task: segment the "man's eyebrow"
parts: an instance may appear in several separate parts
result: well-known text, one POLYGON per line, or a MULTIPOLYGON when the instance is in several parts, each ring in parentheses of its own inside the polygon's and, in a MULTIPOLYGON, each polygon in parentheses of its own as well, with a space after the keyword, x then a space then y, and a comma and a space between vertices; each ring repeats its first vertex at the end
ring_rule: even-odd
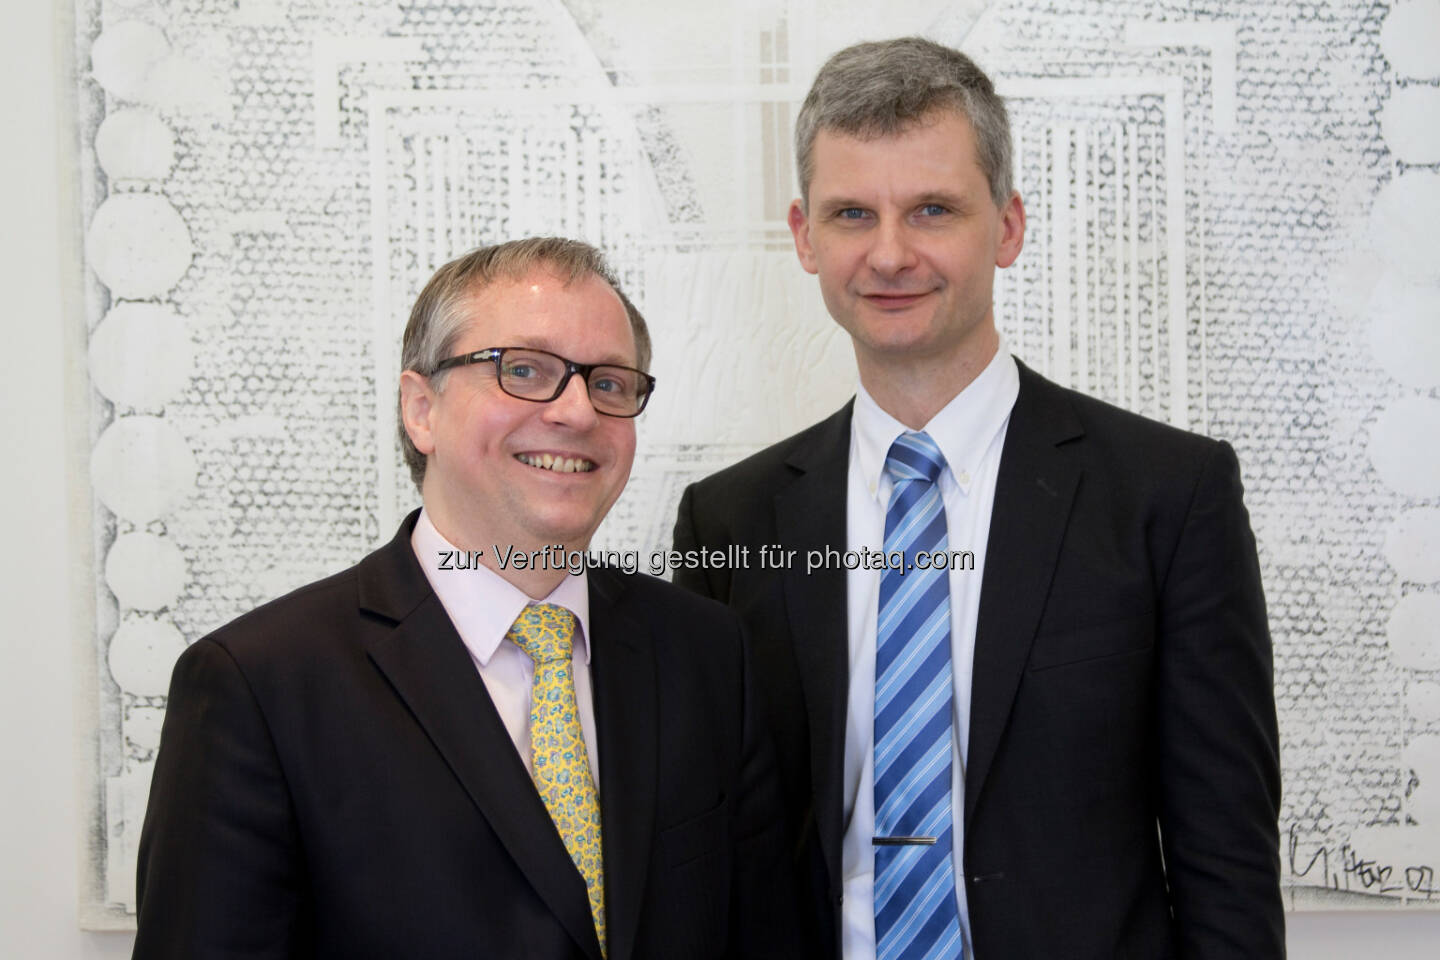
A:
POLYGON ((825 198, 816 204, 817 210, 821 215, 827 215, 845 209, 855 208, 868 209, 868 205, 862 201, 844 196, 829 198, 825 198))
MULTIPOLYGON (((937 204, 958 210, 969 209, 974 206, 974 201, 962 193, 942 190, 926 191, 911 196, 901 204, 904 208, 911 209, 928 204, 937 204)), ((815 207, 818 216, 828 216, 847 208, 870 209, 870 204, 856 198, 843 196, 823 198, 816 202, 815 207)))
POLYGON ((513 342, 503 346, 546 351, 561 357, 590 365, 610 365, 630 367, 634 366, 633 360, 629 357, 618 353, 605 354, 599 359, 591 361, 580 361, 568 356, 564 350, 558 348, 556 344, 544 337, 533 336, 519 338, 513 342))
POLYGON ((962 194, 946 191, 931 191, 917 195, 910 205, 916 207, 931 204, 935 204, 955 209, 966 209, 973 206, 973 201, 962 194))

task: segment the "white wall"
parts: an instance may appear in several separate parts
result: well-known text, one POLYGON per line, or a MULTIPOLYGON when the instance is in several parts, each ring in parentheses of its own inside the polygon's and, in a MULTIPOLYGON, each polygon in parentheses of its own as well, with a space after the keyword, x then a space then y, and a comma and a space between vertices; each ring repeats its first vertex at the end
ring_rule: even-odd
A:
MULTIPOLYGON (((77 492, 82 504, 89 488, 66 475, 67 398, 74 394, 82 360, 74 354, 82 323, 73 286, 79 227, 67 221, 62 197, 74 173, 71 118, 64 114, 68 82, 62 56, 70 29, 41 4, 13 4, 0 37, 0 125, 7 149, 0 151, 0 294, 5 301, 0 339, 0 494, 7 540, 0 557, 0 604, 8 619, 0 636, 0 755, 5 761, 5 787, 0 793, 0 954, 10 958, 119 958, 129 956, 131 935, 80 932, 76 920, 80 768, 76 760, 77 644, 71 626, 73 556, 69 548, 78 527, 83 542, 89 518, 66 507, 77 492)), ((1440 914, 1365 914, 1303 914, 1290 917, 1291 956, 1300 960, 1337 960, 1362 955, 1391 960, 1432 960, 1440 944, 1440 914)))
POLYGON ((0 220, 0 451, 0 507, 7 536, 0 558, 0 605, 7 619, 0 631, 0 757, 4 757, 4 786, 0 790, 0 955, 17 960, 128 957, 133 939, 131 934, 82 933, 76 924, 80 767, 76 761, 76 639, 71 628, 73 558, 68 548, 76 526, 83 531, 88 517, 67 515, 71 484, 66 471, 66 400, 76 383, 66 380, 64 341, 82 342, 79 312, 66 313, 61 292, 79 230, 62 217, 61 190, 75 174, 68 141, 75 134, 61 95, 66 91, 61 54, 70 32, 48 3, 7 4, 0 46, 0 220))

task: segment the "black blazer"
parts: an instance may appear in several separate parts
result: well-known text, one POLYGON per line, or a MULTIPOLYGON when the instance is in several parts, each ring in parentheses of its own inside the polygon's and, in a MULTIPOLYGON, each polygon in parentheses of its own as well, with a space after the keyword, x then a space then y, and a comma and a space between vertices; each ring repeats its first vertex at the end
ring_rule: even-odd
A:
MULTIPOLYGON (((412 553, 413 514, 390 543, 344 572, 261 607, 190 646, 177 662, 139 850, 137 958, 488 958, 601 960, 584 887, 465 649, 412 553)), ((596 569, 590 572, 592 672, 603 827, 609 959, 793 956, 795 923, 772 751, 756 730, 740 624, 730 611, 652 578, 596 569)))
MULTIPOLYGON (((1004 444, 988 540, 975 647, 965 799, 965 880, 976 955, 981 959, 1282 957, 1284 952, 1277 827, 1280 784, 1270 645, 1255 547, 1242 499, 1237 460, 1229 446, 1153 422, 1052 384, 1021 365, 1021 386, 1004 444)), ((814 935, 827 955, 838 956, 843 757, 848 671, 845 571, 837 568, 805 574, 803 551, 831 546, 844 552, 851 405, 828 419, 686 489, 674 533, 677 550, 777 543, 799 552, 791 569, 681 570, 675 581, 731 605, 744 618, 755 644, 756 673, 779 747, 788 823, 801 839, 798 854, 814 935)))

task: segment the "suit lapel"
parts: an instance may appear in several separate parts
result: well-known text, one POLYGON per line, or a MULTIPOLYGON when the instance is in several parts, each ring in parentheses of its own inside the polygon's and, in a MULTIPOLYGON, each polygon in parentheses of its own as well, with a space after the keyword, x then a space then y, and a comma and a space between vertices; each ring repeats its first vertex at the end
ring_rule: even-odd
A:
POLYGON ((843 771, 848 682, 848 634, 845 569, 839 564, 827 565, 808 575, 805 571, 805 555, 808 550, 847 549, 846 497, 852 403, 819 425, 786 462, 801 475, 775 497, 776 527, 779 543, 799 553, 784 575, 784 593, 809 723, 816 826, 831 879, 838 884, 843 833, 843 771))
POLYGON ((1022 366, 1020 392, 1010 420, 1002 453, 990 525, 977 624, 972 679, 971 718, 965 786, 965 814, 967 827, 1003 734, 1052 579, 1081 471, 1057 446, 1084 433, 1061 390, 1022 366))
POLYGON ((362 561, 359 572, 361 608, 395 621, 395 628, 370 645, 369 656, 396 691, 463 786, 523 874, 591 960, 601 959, 583 880, 573 864, 479 676, 442 605, 432 591, 411 551, 409 535, 414 519, 413 513, 391 544, 362 561))
POLYGON ((650 626, 641 622, 619 602, 625 588, 622 579, 606 570, 590 570, 591 673, 597 728, 609 960, 627 960, 632 954, 646 885, 656 803, 658 731, 657 680, 650 626))

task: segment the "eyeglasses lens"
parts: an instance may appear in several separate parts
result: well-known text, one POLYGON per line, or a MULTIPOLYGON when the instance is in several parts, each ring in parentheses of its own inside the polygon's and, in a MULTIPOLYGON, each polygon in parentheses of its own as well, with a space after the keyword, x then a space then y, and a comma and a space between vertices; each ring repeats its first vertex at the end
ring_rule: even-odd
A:
MULTIPOLYGON (((516 350, 507 350, 501 360, 500 385, 508 394, 525 399, 543 400, 554 396, 561 381, 566 375, 566 364, 559 358, 548 353, 516 350)), ((596 366, 589 372, 588 391, 592 403, 598 411, 625 416, 633 415, 641 407, 646 386, 644 378, 634 370, 616 366, 596 366)))

